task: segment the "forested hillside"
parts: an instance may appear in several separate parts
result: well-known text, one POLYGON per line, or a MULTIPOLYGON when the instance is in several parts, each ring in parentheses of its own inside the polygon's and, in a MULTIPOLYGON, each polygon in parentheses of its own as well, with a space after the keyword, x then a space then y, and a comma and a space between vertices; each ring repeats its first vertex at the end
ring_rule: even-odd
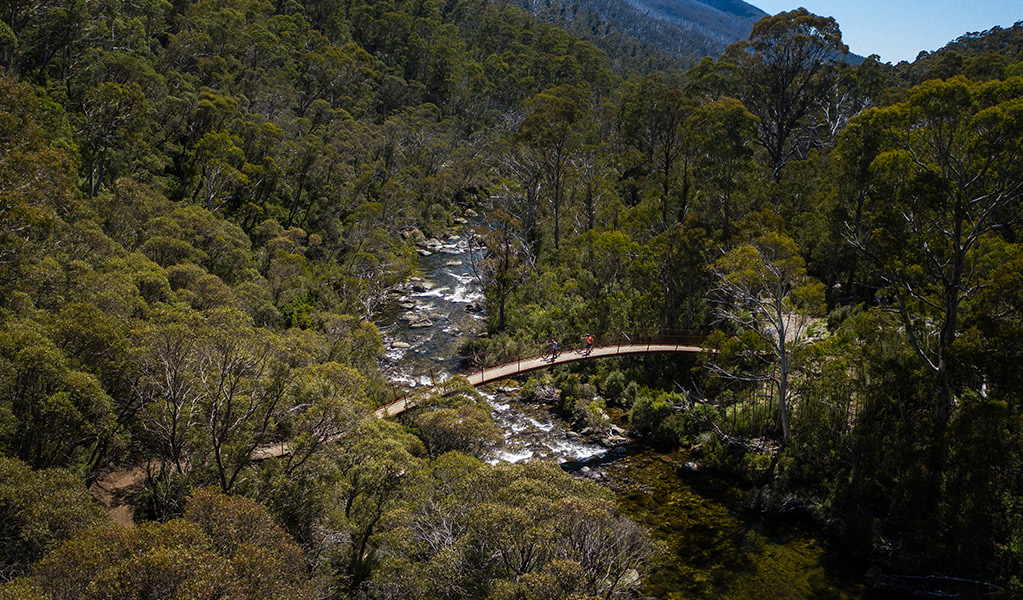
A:
POLYGON ((81 2, 7 3, 0 31, 0 598, 606 598, 637 596, 658 548, 645 531, 620 514, 610 491, 545 463, 491 465, 479 460, 501 437, 477 393, 458 383, 393 423, 371 413, 392 394, 377 366, 384 340, 372 320, 382 302, 416 272, 415 230, 440 236, 471 208, 482 214, 473 233, 487 254, 475 267, 487 294, 488 333, 464 344, 467 363, 497 361, 542 338, 616 330, 696 330, 715 352, 689 364, 666 360, 607 362, 534 380, 523 391, 552 383, 563 410, 593 427, 605 427, 607 404, 628 409, 632 425, 650 439, 696 445, 707 464, 748 479, 765 511, 798 503, 819 515, 845 544, 873 561, 885 586, 950 581, 1011 597, 1023 593, 1023 415, 1019 379, 1023 262, 1017 231, 1023 175, 1023 65, 1019 54, 969 60, 928 81, 870 59, 855 67, 833 60, 845 50, 837 23, 800 10, 761 20, 747 40, 692 68, 637 75, 664 57, 627 62, 503 2, 211 1, 81 2), (91 499, 88 486, 112 472, 134 472, 142 483, 131 495, 136 527, 117 526, 91 499), (287 442, 285 456, 258 461, 261 449, 287 442))
POLYGON ((705 56, 717 57, 729 44, 746 38, 757 20, 767 15, 761 10, 740 0, 711 1, 693 0, 592 0, 584 3, 567 0, 522 1, 524 8, 539 18, 553 23, 593 43, 608 53, 614 65, 621 63, 646 71, 665 68, 663 61, 657 61, 657 54, 669 55, 676 64, 691 66, 705 56))

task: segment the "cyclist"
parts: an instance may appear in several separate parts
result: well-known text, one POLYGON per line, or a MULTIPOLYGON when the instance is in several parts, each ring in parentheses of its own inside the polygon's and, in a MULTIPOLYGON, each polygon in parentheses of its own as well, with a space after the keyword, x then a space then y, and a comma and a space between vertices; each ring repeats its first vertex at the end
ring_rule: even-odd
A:
POLYGON ((586 353, 588 354, 592 351, 594 339, 592 335, 588 334, 587 333, 586 340, 586 353))

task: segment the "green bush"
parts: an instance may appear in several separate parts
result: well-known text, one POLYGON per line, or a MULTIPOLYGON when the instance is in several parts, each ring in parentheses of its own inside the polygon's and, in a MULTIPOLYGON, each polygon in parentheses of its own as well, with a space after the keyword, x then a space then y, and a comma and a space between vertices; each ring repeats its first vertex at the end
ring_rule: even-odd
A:
POLYGON ((615 369, 606 375, 603 379, 601 388, 604 395, 610 399, 616 401, 621 401, 627 385, 632 382, 627 382, 625 375, 621 370, 615 369))

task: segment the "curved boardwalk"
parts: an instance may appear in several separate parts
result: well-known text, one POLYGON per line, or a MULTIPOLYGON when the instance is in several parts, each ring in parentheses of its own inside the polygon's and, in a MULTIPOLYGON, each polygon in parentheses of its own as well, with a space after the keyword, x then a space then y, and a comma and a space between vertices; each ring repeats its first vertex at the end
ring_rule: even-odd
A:
POLYGON ((675 352, 688 353, 698 353, 703 351, 701 347, 679 344, 648 343, 650 344, 630 344, 594 347, 590 352, 581 349, 562 352, 552 361, 541 357, 523 359, 493 367, 489 367, 466 376, 469 382, 475 386, 508 377, 548 367, 587 359, 637 354, 675 352))
MULTIPOLYGON (((474 386, 556 365, 597 358, 652 353, 698 353, 707 351, 698 346, 675 343, 646 343, 644 344, 624 344, 594 347, 588 352, 582 349, 575 349, 562 352, 553 360, 542 357, 525 358, 488 368, 465 375, 466 379, 474 386)), ((395 402, 386 405, 376 410, 375 414, 379 419, 398 415, 415 406, 418 399, 408 396, 395 402)))

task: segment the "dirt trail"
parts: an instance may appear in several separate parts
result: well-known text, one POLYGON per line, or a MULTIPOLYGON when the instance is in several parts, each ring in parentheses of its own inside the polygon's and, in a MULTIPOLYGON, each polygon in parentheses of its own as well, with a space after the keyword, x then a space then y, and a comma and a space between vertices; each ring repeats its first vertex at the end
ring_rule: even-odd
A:
POLYGON ((135 494, 143 487, 146 476, 146 471, 144 467, 136 467, 128 469, 121 469, 112 471, 103 475, 94 482, 90 489, 93 498, 104 507, 113 521, 124 526, 133 526, 134 507, 132 501, 135 494))

